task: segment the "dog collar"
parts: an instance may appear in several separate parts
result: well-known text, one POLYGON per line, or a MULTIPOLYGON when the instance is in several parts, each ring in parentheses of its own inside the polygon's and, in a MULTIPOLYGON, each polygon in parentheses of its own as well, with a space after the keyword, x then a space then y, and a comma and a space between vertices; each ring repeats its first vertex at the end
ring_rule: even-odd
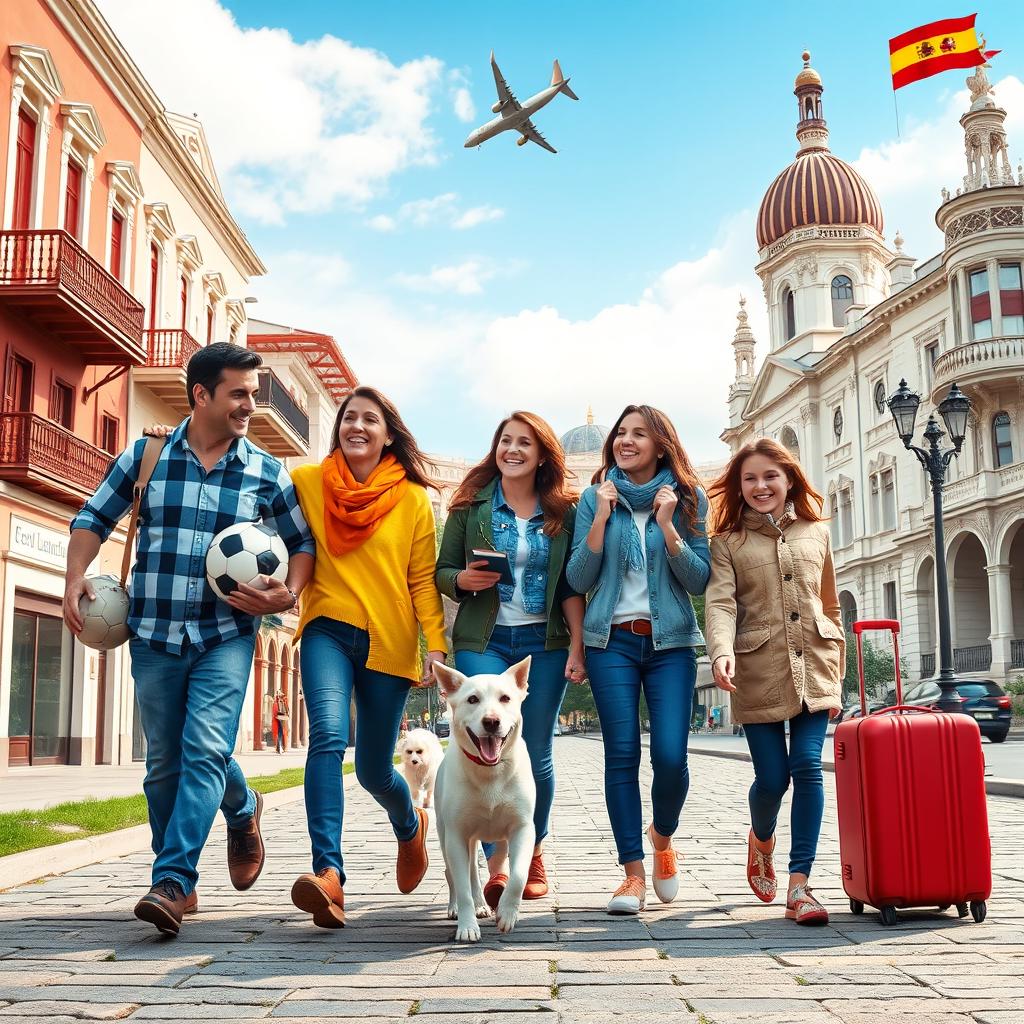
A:
POLYGON ((488 763, 476 755, 468 752, 460 746, 459 748, 466 757, 476 764, 488 767, 495 767, 500 763, 500 759, 492 764, 488 763))

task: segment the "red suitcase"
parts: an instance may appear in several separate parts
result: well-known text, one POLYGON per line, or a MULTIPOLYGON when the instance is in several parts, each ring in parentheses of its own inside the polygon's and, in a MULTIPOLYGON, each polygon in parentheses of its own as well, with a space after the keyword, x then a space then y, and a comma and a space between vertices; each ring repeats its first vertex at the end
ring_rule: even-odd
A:
POLYGON ((879 909, 883 925, 896 923, 896 908, 937 907, 942 911, 955 904, 962 918, 970 911, 977 922, 984 920, 991 889, 991 856, 980 732, 973 718, 965 714, 935 712, 902 704, 898 641, 899 623, 893 620, 859 621, 852 625, 857 645, 862 717, 840 723, 834 734, 835 769, 843 885, 853 912, 862 914, 865 904, 879 909), (867 715, 863 670, 862 631, 891 630, 895 652, 897 705, 867 715))

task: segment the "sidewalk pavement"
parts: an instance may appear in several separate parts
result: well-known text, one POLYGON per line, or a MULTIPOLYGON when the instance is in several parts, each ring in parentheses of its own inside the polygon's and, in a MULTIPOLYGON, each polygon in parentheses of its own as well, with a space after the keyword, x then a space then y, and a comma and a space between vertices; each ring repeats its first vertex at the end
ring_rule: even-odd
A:
MULTIPOLYGON (((741 1024, 1018 1024, 1024 992, 1024 877, 1020 857, 1024 826, 1016 800, 990 798, 996 890, 984 925, 958 920, 954 913, 904 912, 895 928, 882 928, 875 914, 851 915, 839 882, 835 807, 828 775, 825 824, 814 882, 833 915, 829 926, 811 930, 783 920, 781 905, 761 906, 745 886, 744 869, 749 764, 711 757, 692 758, 692 786, 676 842, 684 857, 680 899, 668 906, 653 901, 640 918, 609 918, 602 908, 620 878, 602 796, 602 744, 574 737, 556 739, 557 795, 546 859, 554 888, 550 897, 527 905, 514 934, 500 941, 490 920, 479 946, 454 946, 441 859, 432 828, 429 875, 412 897, 397 894, 393 874, 395 844, 385 814, 347 777, 347 929, 318 931, 288 902, 289 887, 309 858, 303 805, 295 802, 265 814, 268 865, 254 890, 242 895, 229 887, 224 860, 224 828, 216 825, 202 864, 199 915, 186 921, 178 940, 166 941, 131 916, 131 908, 148 883, 148 854, 136 854, 0 894, 0 1020, 63 1022, 87 1019, 307 1022, 347 1020, 398 1024, 414 1014, 433 1024, 526 1024, 532 1010, 553 1024, 598 1024, 619 1019, 635 1024, 741 1024)), ((778 849, 788 848, 788 822, 784 813, 778 849)))

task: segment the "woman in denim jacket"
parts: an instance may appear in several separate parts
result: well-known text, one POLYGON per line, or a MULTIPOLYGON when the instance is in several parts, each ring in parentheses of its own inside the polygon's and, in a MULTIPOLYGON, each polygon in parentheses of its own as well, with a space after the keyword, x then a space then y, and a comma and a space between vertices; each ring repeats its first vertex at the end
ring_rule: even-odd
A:
MULTIPOLYGON (((523 705, 523 732, 537 789, 535 815, 536 843, 523 898, 538 899, 549 892, 542 855, 554 793, 553 734, 567 682, 583 683, 585 676, 582 633, 583 599, 566 584, 565 572, 575 520, 575 495, 568 487, 563 451, 552 428, 536 414, 517 411, 497 427, 487 458, 469 472, 452 500, 437 562, 436 583, 443 594, 461 603, 453 628, 454 666, 465 675, 501 672, 530 654, 529 693, 523 705), (473 548, 505 552, 515 577, 514 584, 499 584, 499 574, 485 570, 486 562, 472 560, 473 548)), ((495 908, 508 881, 506 850, 483 844, 492 874, 483 892, 489 905, 495 908)))
POLYGON ((708 501, 670 420, 661 411, 645 405, 629 405, 619 417, 605 441, 602 467, 580 500, 567 576, 574 589, 589 594, 584 623, 587 663, 604 742, 606 802, 619 857, 627 876, 607 905, 610 914, 636 914, 645 907, 646 892, 639 771, 641 757, 639 703, 642 690, 650 712, 653 820, 646 833, 655 855, 653 886, 662 902, 671 902, 678 890, 676 859, 671 843, 688 790, 687 742, 696 674, 696 648, 704 643, 689 596, 704 593, 709 578, 710 557, 705 525, 708 501))

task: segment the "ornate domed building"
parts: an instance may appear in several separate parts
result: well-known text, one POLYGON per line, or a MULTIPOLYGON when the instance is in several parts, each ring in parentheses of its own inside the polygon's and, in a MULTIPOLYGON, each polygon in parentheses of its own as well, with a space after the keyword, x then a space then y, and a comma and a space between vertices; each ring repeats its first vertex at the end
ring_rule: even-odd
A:
POLYGON ((563 434, 560 440, 563 450, 567 456, 600 453, 608 433, 608 428, 601 425, 595 424, 592 409, 588 408, 586 423, 573 428, 563 434))

